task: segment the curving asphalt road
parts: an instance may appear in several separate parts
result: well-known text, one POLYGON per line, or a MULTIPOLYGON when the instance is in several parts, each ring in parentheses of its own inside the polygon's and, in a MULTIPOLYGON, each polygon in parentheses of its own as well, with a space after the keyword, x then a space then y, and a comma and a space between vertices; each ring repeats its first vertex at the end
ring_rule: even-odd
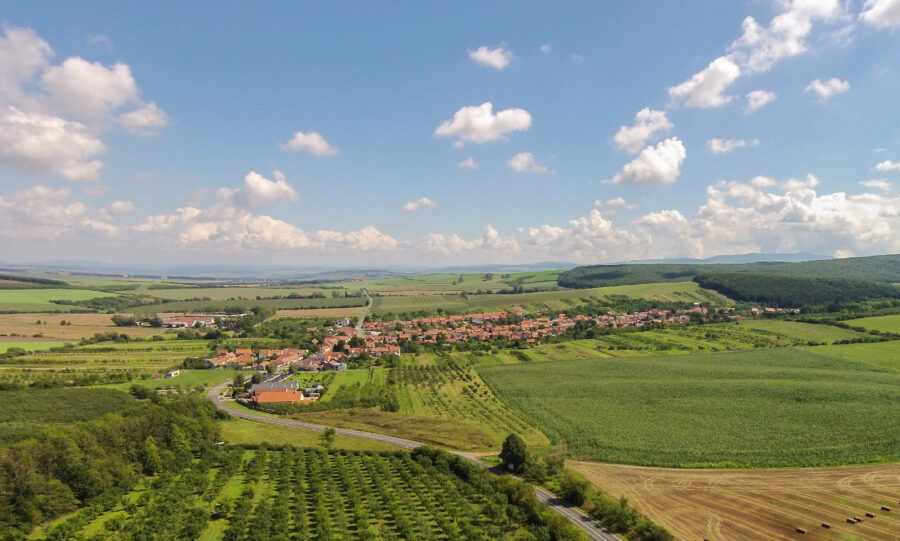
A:
MULTIPOLYGON (((551 493, 539 487, 535 487, 536 497, 550 508, 559 513, 572 523, 584 531, 588 538, 594 541, 621 541, 620 538, 611 533, 578 508, 574 507, 551 493)), ((325 426, 278 418, 274 418, 229 408, 221 399, 221 393, 229 382, 225 382, 212 389, 207 395, 217 408, 235 416, 252 420, 281 425, 323 431, 328 427, 325 426)), ((385 443, 408 449, 414 449, 425 444, 411 440, 369 432, 339 428, 335 428, 335 432, 341 435, 385 443)), ((489 467, 475 458, 459 454, 464 458, 484 468, 489 467)))

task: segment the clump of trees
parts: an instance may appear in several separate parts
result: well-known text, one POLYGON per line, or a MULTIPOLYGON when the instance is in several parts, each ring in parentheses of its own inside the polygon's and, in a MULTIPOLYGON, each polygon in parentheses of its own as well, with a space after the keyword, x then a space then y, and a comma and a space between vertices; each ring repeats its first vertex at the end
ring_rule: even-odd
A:
POLYGON ((853 302, 869 299, 892 298, 900 298, 900 289, 891 284, 864 280, 841 278, 819 278, 743 273, 715 273, 697 275, 692 279, 703 288, 714 290, 735 300, 764 303, 787 307, 797 307, 832 303, 853 302))
POLYGON ((47 428, 30 439, 0 448, 0 531, 7 532, 10 539, 22 538, 36 525, 60 515, 123 493, 132 488, 143 475, 151 475, 161 472, 178 472, 191 464, 193 457, 213 452, 213 444, 218 438, 218 429, 215 423, 216 411, 212 403, 197 396, 186 395, 162 404, 147 402, 126 411, 119 415, 109 415, 97 420, 60 427, 47 428))

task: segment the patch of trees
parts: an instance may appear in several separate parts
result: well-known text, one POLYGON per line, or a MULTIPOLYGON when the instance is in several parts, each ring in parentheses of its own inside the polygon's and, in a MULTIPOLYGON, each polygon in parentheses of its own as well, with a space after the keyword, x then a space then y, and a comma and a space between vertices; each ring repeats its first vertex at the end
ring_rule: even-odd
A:
POLYGON ((149 302, 149 297, 126 295, 119 296, 99 297, 90 299, 73 301, 71 300, 51 300, 52 303, 61 305, 82 307, 94 311, 117 312, 144 305, 149 302))
POLYGON ((703 264, 635 264, 582 266, 560 273, 557 281, 560 286, 570 288, 586 288, 662 282, 685 281, 702 274, 740 273, 801 278, 844 279, 900 283, 900 255, 875 256, 789 263, 703 264))
POLYGON ((900 288, 891 284, 855 279, 800 277, 742 273, 717 273, 697 275, 694 279, 702 288, 714 290, 735 300, 768 304, 784 307, 796 307, 834 303, 863 301, 868 299, 895 298, 900 297, 900 288))
POLYGON ((4 274, 0 274, 0 289, 22 289, 45 288, 71 288, 70 284, 64 281, 58 280, 20 275, 4 274))
POLYGON ((168 472, 179 472, 190 466, 195 456, 213 453, 213 444, 219 436, 215 421, 216 411, 212 403, 197 396, 182 396, 164 404, 145 403, 130 409, 119 415, 111 414, 100 419, 66 426, 47 428, 30 439, 0 448, 0 528, 8 539, 22 539, 37 525, 58 516, 105 499, 116 498, 133 487, 142 476, 168 472))

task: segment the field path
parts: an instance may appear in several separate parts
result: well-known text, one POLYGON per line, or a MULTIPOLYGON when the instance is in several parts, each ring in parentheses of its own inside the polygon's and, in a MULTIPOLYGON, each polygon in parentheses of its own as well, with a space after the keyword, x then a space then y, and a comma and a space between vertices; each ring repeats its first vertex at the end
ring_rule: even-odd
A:
MULTIPOLYGON (((621 541, 620 538, 611 533, 578 508, 574 507, 542 488, 535 487, 536 497, 550 508, 565 517, 568 521, 582 530, 592 541, 621 541)), ((257 421, 287 426, 323 431, 328 427, 319 425, 278 418, 269 417, 230 408, 221 398, 221 394, 229 382, 224 382, 211 390, 207 395, 218 409, 239 417, 257 421)), ((335 432, 342 435, 385 443, 408 449, 414 449, 425 444, 411 440, 373 433, 349 429, 335 428, 335 432)), ((489 466, 472 456, 456 453, 462 457, 484 468, 489 466)))
POLYGON ((363 328, 364 323, 368 310, 372 307, 373 303, 373 299, 369 293, 368 289, 362 289, 367 298, 367 303, 363 308, 356 326, 356 330, 357 336, 361 338, 365 338, 365 334, 363 328))

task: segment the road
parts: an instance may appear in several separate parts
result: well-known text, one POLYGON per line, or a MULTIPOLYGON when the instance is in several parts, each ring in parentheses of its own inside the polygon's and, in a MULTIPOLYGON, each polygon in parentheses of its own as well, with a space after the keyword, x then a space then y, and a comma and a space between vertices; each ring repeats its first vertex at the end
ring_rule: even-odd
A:
POLYGON ((367 298, 367 302, 363 309, 356 326, 356 333, 358 337, 363 338, 366 336, 363 330, 363 325, 368 311, 371 307, 373 303, 373 299, 370 295, 367 289, 362 289, 367 298))
MULTIPOLYGON (((542 488, 535 487, 535 493, 538 499, 543 502, 551 509, 559 513, 572 523, 584 531, 588 538, 594 541, 621 541, 620 538, 611 533, 579 509, 574 507, 542 488)), ((324 431, 327 427, 319 425, 279 418, 275 418, 229 408, 221 398, 221 394, 229 382, 225 382, 214 388, 207 395, 217 408, 235 416, 256 421, 313 430, 324 431)), ((341 435, 380 442, 408 449, 414 449, 425 444, 416 441, 380 434, 349 429, 335 428, 335 432, 341 435)), ((460 454, 460 456, 484 468, 489 468, 486 464, 473 457, 460 454)))

